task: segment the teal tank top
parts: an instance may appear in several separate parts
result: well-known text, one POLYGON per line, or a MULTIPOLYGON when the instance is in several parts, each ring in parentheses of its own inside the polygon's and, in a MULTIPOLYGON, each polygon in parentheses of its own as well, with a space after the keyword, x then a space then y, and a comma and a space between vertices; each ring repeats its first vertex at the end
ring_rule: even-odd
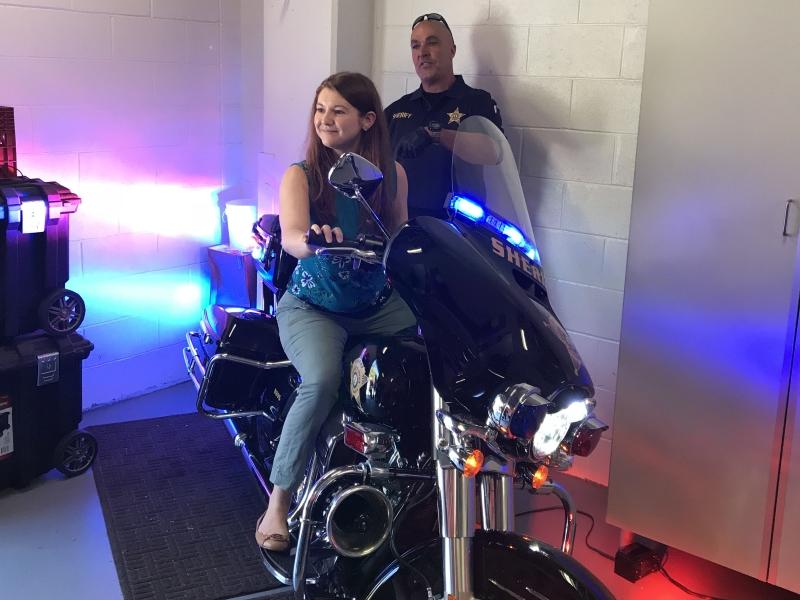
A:
MULTIPOLYGON (((331 312, 344 314, 365 312, 378 307, 387 299, 391 292, 383 266, 365 263, 348 257, 332 256, 312 256, 298 261, 294 271, 287 291, 298 298, 318 308, 331 312)), ((337 192, 335 198, 335 222, 329 225, 341 227, 345 239, 353 239, 358 235, 360 206, 357 201, 349 198, 337 192)), ((312 223, 316 222, 312 210, 312 223)), ((305 163, 297 163, 305 169, 305 163)))

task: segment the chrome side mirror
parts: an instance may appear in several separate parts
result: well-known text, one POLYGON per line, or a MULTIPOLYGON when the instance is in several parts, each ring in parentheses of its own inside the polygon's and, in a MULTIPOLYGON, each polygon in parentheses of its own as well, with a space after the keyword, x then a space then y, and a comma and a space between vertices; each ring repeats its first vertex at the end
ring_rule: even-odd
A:
POLYGON ((329 172, 328 181, 336 190, 349 197, 359 200, 359 195, 364 199, 370 198, 383 179, 383 175, 378 167, 358 154, 350 153, 345 153, 338 159, 329 172))
POLYGON ((390 234, 381 220, 367 201, 381 183, 383 179, 383 175, 379 168, 363 157, 354 153, 344 153, 336 162, 328 173, 328 180, 332 187, 346 196, 358 201, 367 209, 386 240, 390 239, 390 234))

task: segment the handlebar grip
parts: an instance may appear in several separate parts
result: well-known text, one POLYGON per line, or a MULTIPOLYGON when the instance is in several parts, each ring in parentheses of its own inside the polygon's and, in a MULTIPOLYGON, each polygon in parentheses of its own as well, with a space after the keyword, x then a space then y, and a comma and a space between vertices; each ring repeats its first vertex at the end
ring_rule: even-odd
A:
POLYGON ((307 244, 312 247, 333 248, 337 248, 341 247, 348 248, 355 248, 363 250, 373 250, 378 251, 384 248, 385 242, 381 239, 361 234, 352 239, 344 238, 341 243, 336 241, 328 242, 326 240, 324 234, 315 232, 310 229, 307 234, 307 244))
POLYGON ((315 233, 313 230, 309 230, 307 234, 307 245, 313 248, 336 248, 343 247, 348 248, 355 247, 359 247, 358 242, 354 240, 349 240, 345 239, 341 242, 337 242, 334 237, 332 242, 327 242, 323 233, 315 233))
POLYGON ((329 246, 329 245, 325 238, 324 234, 309 230, 307 233, 307 243, 309 246, 320 247, 325 247, 329 246))
POLYGON ((356 258, 366 259, 370 262, 369 257, 381 260, 385 249, 385 242, 381 239, 368 235, 360 234, 354 239, 345 239, 341 242, 326 242, 324 235, 313 231, 309 230, 307 234, 307 244, 310 248, 315 249, 315 254, 336 254, 342 256, 352 256, 356 258))

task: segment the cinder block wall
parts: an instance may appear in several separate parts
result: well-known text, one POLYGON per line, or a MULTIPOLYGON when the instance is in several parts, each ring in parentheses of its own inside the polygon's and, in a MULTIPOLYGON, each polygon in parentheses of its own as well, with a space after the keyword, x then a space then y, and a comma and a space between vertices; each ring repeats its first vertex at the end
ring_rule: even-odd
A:
MULTIPOLYGON (((379 1, 373 74, 386 104, 419 86, 409 51, 410 24, 416 16, 430 11, 443 14, 453 30, 457 48, 455 66, 469 84, 489 90, 500 105, 506 133, 516 155, 553 302, 589 368, 597 388, 598 415, 608 423, 612 423, 635 154, 648 4, 648 0, 454 0, 398 2, 379 1)), ((572 473, 607 485, 612 431, 608 432, 591 458, 577 461, 572 473)))
POLYGON ((180 355, 184 329, 196 324, 208 296, 206 247, 220 241, 219 193, 241 181, 241 87, 240 0, 16 0, 0 3, 0 104, 15 107, 20 170, 26 175, 60 182, 82 196, 83 204, 71 219, 70 286, 87 300, 87 317, 81 332, 97 346, 84 365, 84 406, 114 401, 186 379, 180 355))

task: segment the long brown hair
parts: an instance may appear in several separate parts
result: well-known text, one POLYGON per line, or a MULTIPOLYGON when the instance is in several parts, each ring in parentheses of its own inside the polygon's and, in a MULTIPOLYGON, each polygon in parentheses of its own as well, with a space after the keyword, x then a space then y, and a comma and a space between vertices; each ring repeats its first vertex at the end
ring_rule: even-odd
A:
MULTIPOLYGON (((375 122, 368 130, 361 133, 356 152, 379 167, 385 178, 368 202, 390 231, 395 228, 394 213, 391 208, 396 192, 396 169, 390 146, 388 130, 379 95, 372 81, 363 74, 352 72, 340 72, 327 77, 318 87, 312 104, 307 147, 305 157, 309 182, 311 207, 316 217, 323 223, 331 223, 335 213, 335 194, 327 180, 327 174, 338 158, 333 150, 324 146, 316 132, 314 121, 317 102, 320 92, 326 88, 336 91, 356 109, 362 116, 371 111, 376 114, 375 122)), ((361 224, 372 230, 371 220, 365 217, 366 210, 361 210, 361 224)))

